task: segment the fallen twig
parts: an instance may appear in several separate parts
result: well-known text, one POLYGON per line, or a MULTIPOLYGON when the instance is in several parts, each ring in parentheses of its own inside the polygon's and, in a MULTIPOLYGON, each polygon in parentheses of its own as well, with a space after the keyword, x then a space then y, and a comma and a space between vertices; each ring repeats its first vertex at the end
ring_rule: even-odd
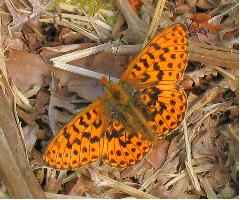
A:
POLYGON ((187 156, 187 160, 185 161, 185 165, 191 181, 194 187, 198 192, 201 191, 200 185, 198 181, 198 179, 195 173, 194 172, 191 159, 191 149, 188 136, 187 125, 185 119, 183 122, 184 137, 185 141, 186 152, 187 156))
POLYGON ((101 182, 100 184, 102 185, 103 184, 106 186, 111 187, 125 193, 129 194, 131 196, 142 199, 154 199, 158 198, 152 195, 135 188, 132 187, 117 181, 103 175, 99 174, 97 175, 102 181, 103 179, 104 183, 101 182))
POLYGON ((159 0, 156 6, 156 8, 154 12, 154 16, 153 16, 151 24, 148 32, 144 42, 143 45, 144 48, 148 42, 148 40, 154 36, 156 32, 159 25, 159 21, 160 21, 163 10, 166 0, 159 0))

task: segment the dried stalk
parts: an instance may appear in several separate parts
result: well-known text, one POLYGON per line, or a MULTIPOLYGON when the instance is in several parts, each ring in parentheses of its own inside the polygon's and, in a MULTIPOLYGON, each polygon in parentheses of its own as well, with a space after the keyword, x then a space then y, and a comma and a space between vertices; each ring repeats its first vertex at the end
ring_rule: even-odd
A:
MULTIPOLYGON (((21 131, 18 126, 18 119, 16 115, 16 106, 13 91, 10 86, 7 80, 7 73, 5 70, 6 65, 5 62, 5 58, 3 52, 3 50, 0 46, 0 61, 1 65, 0 74, 0 133, 0 177, 6 186, 6 187, 11 198, 46 198, 39 184, 36 179, 28 162, 25 149, 24 148, 23 138, 21 134, 21 131)), ((1 29, 1 23, 0 25, 0 31, 1 29)))
MULTIPOLYGON (((198 167, 193 167, 193 171, 198 174, 200 173, 204 173, 211 170, 214 166, 215 165, 209 164, 204 164, 206 165, 196 166, 198 167)), ((171 180, 165 185, 168 188, 169 187, 180 180, 181 179, 188 175, 189 174, 185 171, 187 170, 184 170, 180 172, 180 174, 171 180)))
POLYGON ((69 195, 57 194, 49 192, 45 192, 46 197, 49 199, 84 199, 82 198, 86 199, 86 197, 76 196, 69 195))
POLYGON ((186 151, 187 156, 187 160, 185 162, 186 168, 189 175, 191 181, 195 189, 199 192, 201 191, 200 185, 197 177, 195 173, 194 172, 191 159, 191 149, 188 136, 188 133, 186 121, 184 119, 183 124, 184 135, 186 151))
MULTIPOLYGON (((215 47, 214 46, 198 42, 192 41, 190 39, 189 44, 189 60, 194 61, 200 62, 206 65, 211 66, 220 66, 230 68, 238 68, 238 62, 239 52, 235 50, 230 50, 225 48, 215 47)), ((134 55, 138 53, 141 49, 141 45, 137 44, 135 45, 126 45, 118 46, 117 49, 118 49, 116 52, 116 48, 113 47, 112 51, 115 52, 115 50, 117 55, 134 55)))
MULTIPOLYGON (((111 43, 107 43, 105 44, 104 44, 92 47, 82 50, 80 50, 51 59, 52 62, 53 60, 54 67, 60 68, 60 69, 68 71, 85 76, 92 78, 100 79, 103 77, 109 78, 108 76, 100 73, 83 68, 85 66, 79 67, 77 67, 73 65, 66 63, 68 62, 85 57, 95 54, 102 51, 110 49, 112 46, 112 44, 111 43)), ((114 82, 118 82, 120 80, 119 79, 114 77, 110 77, 110 81, 114 82)))
POLYGON ((54 97, 56 89, 57 82, 56 78, 55 78, 53 73, 51 74, 52 80, 51 78, 50 92, 51 92, 49 104, 48 109, 49 125, 49 126, 51 130, 54 135, 57 133, 57 129, 55 121, 54 113, 53 109, 54 111, 54 97))
MULTIPOLYGON (((216 86, 212 88, 207 90, 200 98, 198 98, 196 102, 194 102, 190 105, 189 106, 188 110, 185 117, 186 119, 195 111, 203 107, 213 99, 219 94, 224 91, 224 89, 218 86, 216 86)), ((222 85, 224 82, 223 80, 221 83, 220 81, 218 85, 222 85)))
POLYGON ((202 186, 207 195, 207 198, 210 199, 218 199, 218 196, 217 196, 209 182, 207 181, 206 177, 201 177, 200 180, 202 186))
POLYGON ((239 142, 239 138, 238 131, 237 131, 232 128, 233 127, 229 125, 229 127, 227 129, 231 136, 238 142, 239 142))
MULTIPOLYGON (((9 193, 12 198, 44 198, 45 196, 32 172, 27 159, 25 153, 24 147, 22 141, 21 134, 18 128, 12 108, 13 105, 9 104, 7 95, 12 95, 8 88, 5 93, 1 86, 0 91, 0 99, 1 97, 0 106, 0 153, 0 176, 6 186, 9 193)), ((2 75, 2 83, 8 84, 7 83, 2 75)))
POLYGON ((100 42, 100 38, 96 36, 97 35, 91 33, 86 29, 76 25, 77 24, 74 24, 66 20, 61 20, 63 21, 59 21, 59 25, 65 26, 70 28, 77 32, 81 33, 87 37, 97 42, 98 43, 100 42))
POLYGON ((190 41, 189 44, 189 58, 190 60, 199 62, 207 65, 218 66, 226 67, 231 68, 238 68, 239 63, 238 59, 239 55, 239 52, 235 50, 229 50, 227 49, 214 47, 213 45, 209 45, 204 43, 192 41, 190 41))
POLYGON ((144 48, 147 44, 149 39, 151 39, 155 34, 156 33, 163 10, 166 0, 158 0, 158 1, 154 14, 150 27, 149 31, 148 31, 147 35, 143 44, 143 46, 144 48))
POLYGON ((129 42, 134 43, 137 41, 144 41, 146 34, 148 30, 149 25, 145 23, 141 20, 133 9, 128 0, 117 0, 117 4, 119 9, 120 9, 122 14, 127 22, 128 26, 128 29, 124 32, 126 32, 125 36, 123 38, 129 42))
MULTIPOLYGON (((104 185, 118 190, 125 193, 130 195, 131 196, 142 199, 155 199, 158 198, 152 195, 135 188, 132 187, 117 181, 103 175, 99 174, 97 176, 104 181, 104 185)), ((103 184, 102 181, 101 184, 103 184)))

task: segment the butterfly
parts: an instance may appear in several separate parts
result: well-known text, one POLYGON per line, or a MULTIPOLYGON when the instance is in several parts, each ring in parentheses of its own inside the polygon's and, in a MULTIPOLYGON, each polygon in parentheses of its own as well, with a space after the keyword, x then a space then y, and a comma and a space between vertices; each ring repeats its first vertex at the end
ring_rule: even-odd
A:
POLYGON ((106 91, 104 95, 88 106, 66 125, 57 134, 47 147, 43 155, 44 162, 49 166, 56 169, 71 169, 84 166, 97 161, 101 158, 105 163, 113 167, 118 167, 123 168, 135 165, 143 159, 147 153, 151 150, 152 146, 158 137, 164 137, 177 127, 183 121, 187 105, 187 99, 185 93, 178 83, 182 77, 188 61, 188 37, 187 32, 181 24, 176 24, 164 30, 149 42, 147 46, 142 50, 129 65, 121 77, 119 83, 111 84, 103 78, 103 83, 106 91))

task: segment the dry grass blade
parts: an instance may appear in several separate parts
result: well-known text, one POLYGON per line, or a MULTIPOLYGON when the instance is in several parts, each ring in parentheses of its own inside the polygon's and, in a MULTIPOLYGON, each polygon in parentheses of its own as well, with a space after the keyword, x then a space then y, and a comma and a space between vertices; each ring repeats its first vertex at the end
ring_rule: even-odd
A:
POLYGON ((216 66, 212 66, 214 67, 210 66, 208 66, 213 68, 216 69, 218 71, 224 76, 229 79, 234 80, 232 81, 237 81, 237 75, 234 75, 228 71, 223 69, 222 67, 216 66))
POLYGON ((229 126, 228 129, 227 129, 231 136, 238 142, 239 142, 239 136, 237 131, 232 128, 234 127, 229 126))
POLYGON ((191 149, 188 136, 188 133, 186 121, 184 119, 183 123, 183 127, 184 133, 185 144, 187 156, 187 160, 185 161, 185 165, 191 181, 194 187, 197 191, 201 191, 200 185, 198 181, 198 179, 195 173, 194 172, 191 159, 191 149))
MULTIPOLYGON (((199 173, 204 173, 210 171, 213 167, 213 165, 211 164, 204 164, 206 165, 202 165, 195 167, 193 167, 193 171, 198 174, 199 173)), ((182 178, 188 175, 188 173, 185 169, 184 171, 181 171, 180 174, 179 174, 165 185, 167 187, 169 187, 175 183, 182 178)))
POLYGON ((218 197, 209 183, 206 178, 207 177, 201 177, 200 180, 202 186, 207 195, 207 198, 210 199, 218 199, 218 197))
POLYGON ((156 7, 153 18, 151 23, 150 28, 148 32, 147 36, 143 44, 143 47, 145 47, 149 39, 153 37, 155 34, 156 33, 163 10, 166 0, 159 0, 156 7))
MULTIPOLYGON (((189 108, 186 114, 186 118, 187 118, 195 111, 203 107, 209 102, 213 99, 219 94, 224 91, 224 89, 219 87, 220 86, 216 86, 208 90, 195 102, 191 105, 189 105, 189 108)), ((218 85, 222 85, 224 82, 225 81, 220 81, 218 85)))
POLYGON ((5 88, 7 88, 6 92, 2 90, 2 86, 0 89, 1 102, 0 103, 0 133, 0 164, 1 178, 4 182, 6 186, 11 197, 16 198, 44 198, 44 195, 34 176, 26 158, 25 151, 23 146, 21 134, 18 128, 12 108, 13 105, 10 105, 8 99, 7 95, 13 95, 9 90, 10 86, 6 84, 8 84, 6 80, 4 81, 3 75, 1 79, 2 84, 1 85, 5 84, 5 88))
POLYGON ((25 110, 30 112, 32 109, 32 107, 29 101, 24 95, 23 93, 22 95, 22 92, 18 90, 16 86, 12 86, 14 87, 12 88, 16 99, 16 103, 22 108, 25 110))
POLYGON ((88 48, 81 50, 76 51, 56 57, 51 59, 51 61, 55 62, 57 62, 55 61, 64 63, 69 62, 78 59, 86 57, 103 51, 107 51, 108 49, 112 48, 112 44, 110 43, 105 43, 100 45, 88 48))
POLYGON ((127 22, 128 26, 128 29, 125 36, 127 37, 126 40, 134 43, 137 41, 143 41, 145 38, 145 34, 147 33, 148 29, 148 24, 147 24, 141 20, 133 9, 128 0, 117 0, 117 4, 120 9, 122 14, 127 22))
POLYGON ((217 66, 221 66, 231 68, 237 68, 239 63, 238 59, 239 55, 238 51, 214 47, 214 46, 201 43, 200 42, 190 41, 189 44, 189 59, 193 61, 197 61, 207 65, 217 66))
POLYGON ((86 197, 74 196, 70 195, 58 194, 47 192, 45 192, 46 197, 49 199, 84 199, 82 198, 86 199, 86 197))
POLYGON ((176 150, 176 151, 169 155, 168 158, 161 168, 157 170, 154 174, 145 181, 140 188, 140 190, 144 190, 145 189, 153 182, 157 179, 166 165, 175 158, 176 155, 179 150, 176 150))
MULTIPOLYGON (((82 50, 80 50, 51 59, 52 62, 53 60, 54 67, 71 72, 85 76, 92 78, 100 79, 103 77, 109 78, 108 76, 94 71, 92 71, 82 67, 77 67, 66 63, 77 59, 83 58, 97 53, 98 53, 102 51, 106 51, 113 47, 111 43, 107 43, 105 44, 104 44, 92 47, 82 50)), ((114 77, 110 77, 110 80, 113 82, 117 82, 120 80, 119 79, 114 77)))
POLYGON ((215 16, 208 21, 208 23, 213 23, 211 24, 218 22, 218 20, 222 18, 224 16, 228 14, 230 15, 231 12, 235 9, 240 9, 238 8, 239 6, 239 2, 235 1, 232 1, 236 3, 234 4, 229 8, 225 8, 227 9, 223 12, 222 12, 219 14, 215 16))
MULTIPOLYGON (((1 70, 4 76, 7 77, 7 70, 6 63, 3 61, 5 61, 4 50, 1 46, 0 49, 0 61, 2 61, 0 67, 1 70)), ((2 32, 1 19, 0 17, 0 33, 1 33, 2 32)), ((0 34, 0 46, 1 45, 3 41, 2 40, 2 35, 0 34)))
POLYGON ((82 33, 82 34, 91 39, 97 42, 98 43, 100 42, 100 38, 95 35, 96 34, 91 33, 87 30, 70 22, 66 20, 61 21, 59 23, 60 25, 68 27, 74 30, 74 31, 82 33))
POLYGON ((69 64, 57 62, 55 62, 54 65, 54 67, 58 67, 57 68, 71 72, 82 75, 92 78, 101 79, 102 77, 106 77, 108 80, 108 77, 110 80, 110 81, 114 82, 118 82, 119 80, 119 79, 114 77, 110 77, 110 79, 108 76, 97 72, 86 69, 81 67, 77 67, 69 64))
POLYGON ((100 184, 104 184, 106 186, 113 188, 130 195, 131 196, 142 199, 154 199, 158 198, 150 194, 144 192, 140 190, 124 184, 122 183, 105 176, 100 174, 96 175, 102 180, 105 182, 103 183, 101 182, 100 184))

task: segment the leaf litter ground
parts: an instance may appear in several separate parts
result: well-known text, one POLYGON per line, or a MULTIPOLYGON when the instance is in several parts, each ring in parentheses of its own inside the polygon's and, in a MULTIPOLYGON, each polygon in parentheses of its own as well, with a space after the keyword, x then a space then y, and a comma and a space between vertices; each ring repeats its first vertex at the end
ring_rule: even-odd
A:
POLYGON ((108 4, 108 9, 96 10, 94 17, 87 15, 88 8, 71 2, 67 4, 63 1, 55 4, 51 10, 46 11, 46 4, 42 4, 38 1, 30 1, 25 5, 16 1, 5 0, 1 7, 2 27, 1 25, 2 45, 4 50, 8 76, 16 98, 17 106, 17 114, 21 122, 21 126, 30 164, 37 179, 46 195, 53 198, 67 197, 118 198, 134 197, 139 198, 238 198, 239 163, 238 104, 239 97, 238 88, 238 4, 234 1, 212 3, 206 0, 197 2, 184 3, 184 1, 170 2, 161 1, 165 6, 158 24, 159 29, 167 27, 172 24, 180 22, 184 23, 189 30, 190 52, 188 67, 181 83, 188 97, 188 110, 186 116, 186 121, 188 137, 184 137, 184 130, 182 125, 165 139, 159 140, 148 155, 139 165, 122 170, 110 167, 99 161, 86 167, 73 171, 58 171, 44 167, 41 157, 43 151, 54 134, 76 114, 103 93, 103 87, 97 80, 54 68, 50 59, 77 50, 95 46, 97 42, 105 43, 116 38, 120 39, 114 52, 102 52, 70 62, 71 65, 88 67, 88 69, 119 78, 125 67, 139 50, 139 44, 144 42, 140 32, 145 31, 143 24, 149 27, 158 4, 145 2, 129 1, 132 10, 127 5, 127 1, 117 1, 117 5, 108 4), (19 8, 28 11, 19 15, 19 8), (39 5, 44 5, 45 10, 39 10, 39 5), (116 21, 110 25, 106 21, 116 21), (117 6, 121 12, 115 12, 117 6), (15 7, 11 7, 10 2, 14 3, 15 7), (127 43, 133 46, 123 46, 127 43))

